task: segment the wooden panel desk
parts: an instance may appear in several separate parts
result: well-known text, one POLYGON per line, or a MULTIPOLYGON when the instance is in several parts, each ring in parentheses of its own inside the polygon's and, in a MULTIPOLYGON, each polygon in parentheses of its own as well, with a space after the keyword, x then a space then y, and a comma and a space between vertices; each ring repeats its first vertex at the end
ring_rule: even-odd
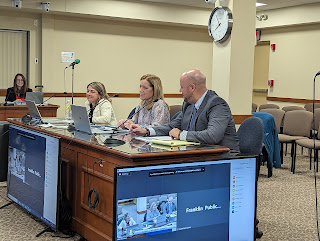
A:
MULTIPOLYGON (((3 121, 7 119, 8 118, 20 118, 29 112, 27 106, 4 106, 0 105, 0 121, 3 121)), ((49 105, 47 106, 38 106, 38 108, 42 117, 56 117, 57 115, 57 109, 60 107, 57 105, 49 105)))
POLYGON ((113 202, 114 167, 119 166, 130 166, 140 164, 174 162, 180 162, 186 160, 196 160, 217 157, 223 153, 229 151, 229 149, 221 146, 205 145, 185 147, 180 149, 166 150, 151 146, 144 142, 132 139, 128 135, 125 144, 117 146, 107 146, 103 144, 105 139, 103 136, 94 136, 78 133, 70 133, 66 130, 48 129, 42 129, 35 127, 23 125, 20 119, 9 119, 9 123, 48 134, 61 137, 61 157, 63 161, 62 167, 62 190, 66 195, 72 207, 72 226, 74 230, 89 241, 112 240, 113 202), (88 207, 88 191, 93 188, 99 192, 100 197, 100 201, 96 209, 92 210, 88 207), (102 161, 102 165, 93 163, 102 161))

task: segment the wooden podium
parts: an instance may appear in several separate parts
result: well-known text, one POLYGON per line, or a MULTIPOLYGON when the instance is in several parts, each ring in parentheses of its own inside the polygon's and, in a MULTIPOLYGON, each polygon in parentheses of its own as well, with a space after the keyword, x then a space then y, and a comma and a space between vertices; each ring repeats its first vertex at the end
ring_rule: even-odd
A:
POLYGON ((10 124, 16 125, 43 133, 61 137, 61 147, 62 169, 61 186, 62 192, 64 192, 72 208, 72 226, 74 230, 87 240, 92 241, 112 240, 113 209, 114 167, 119 166, 129 166, 141 164, 178 162, 203 159, 207 159, 217 157, 230 149, 224 147, 211 145, 205 145, 185 147, 180 149, 166 150, 153 147, 144 142, 128 138, 125 144, 117 146, 110 146, 104 145, 104 138, 101 136, 90 136, 82 133, 71 133, 66 130, 49 129, 45 129, 24 125, 20 119, 9 119, 10 124), (100 201, 96 209, 90 209, 88 205, 88 194, 89 190, 95 188, 99 193, 100 201), (101 165, 97 164, 102 161, 101 165))
MULTIPOLYGON (((7 120, 7 118, 20 118, 27 114, 28 113, 28 109, 27 106, 2 106, 1 104, 0 109, 0 121, 1 121, 7 120)), ((56 117, 57 115, 57 109, 60 107, 57 105, 49 105, 47 106, 38 106, 39 111, 42 117, 56 117)))

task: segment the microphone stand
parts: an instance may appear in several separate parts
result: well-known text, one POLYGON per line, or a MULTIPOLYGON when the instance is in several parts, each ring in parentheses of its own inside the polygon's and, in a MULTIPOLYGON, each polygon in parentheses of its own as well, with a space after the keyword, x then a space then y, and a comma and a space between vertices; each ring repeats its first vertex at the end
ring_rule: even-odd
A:
POLYGON ((74 84, 74 68, 75 64, 73 64, 72 67, 72 105, 74 102, 73 103, 74 92, 73 88, 74 84))
MULTIPOLYGON (((60 93, 56 93, 41 103, 40 106, 44 106, 44 103, 51 99, 52 98, 59 94, 60 93)), ((66 93, 68 92, 63 92, 64 95, 68 94, 66 93)))
MULTIPOLYGON (((317 162, 317 169, 318 167, 318 157, 315 155, 318 155, 318 151, 316 149, 316 136, 314 132, 313 138, 313 142, 314 160, 314 170, 315 188, 315 192, 316 210, 316 221, 318 240, 319 240, 319 231, 318 212, 318 207, 317 188, 317 177, 316 172, 317 174, 316 165, 316 160, 317 162)), ((313 88, 313 105, 312 109, 313 115, 313 128, 316 132, 315 127, 315 89, 315 84, 316 78, 319 74, 320 76, 320 71, 315 75, 314 79, 313 88)), ((311 151, 311 155, 312 157, 312 153, 311 151)))

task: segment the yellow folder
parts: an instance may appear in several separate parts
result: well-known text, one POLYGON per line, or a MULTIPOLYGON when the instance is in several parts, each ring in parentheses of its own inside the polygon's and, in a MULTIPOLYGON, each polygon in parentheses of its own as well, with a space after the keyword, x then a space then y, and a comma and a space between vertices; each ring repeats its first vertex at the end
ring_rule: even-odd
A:
POLYGON ((155 144, 169 146, 173 147, 180 146, 196 145, 200 145, 200 143, 192 142, 177 140, 167 140, 169 141, 165 140, 166 141, 160 140, 151 140, 152 143, 155 144))

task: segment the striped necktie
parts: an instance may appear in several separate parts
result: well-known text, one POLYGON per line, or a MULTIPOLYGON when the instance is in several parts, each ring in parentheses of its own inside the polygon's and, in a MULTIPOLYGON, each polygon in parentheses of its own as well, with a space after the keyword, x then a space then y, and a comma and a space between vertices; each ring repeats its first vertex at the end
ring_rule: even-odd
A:
POLYGON ((194 104, 193 111, 191 119, 189 126, 189 129, 187 130, 192 131, 193 129, 193 127, 197 112, 197 109, 194 104))

